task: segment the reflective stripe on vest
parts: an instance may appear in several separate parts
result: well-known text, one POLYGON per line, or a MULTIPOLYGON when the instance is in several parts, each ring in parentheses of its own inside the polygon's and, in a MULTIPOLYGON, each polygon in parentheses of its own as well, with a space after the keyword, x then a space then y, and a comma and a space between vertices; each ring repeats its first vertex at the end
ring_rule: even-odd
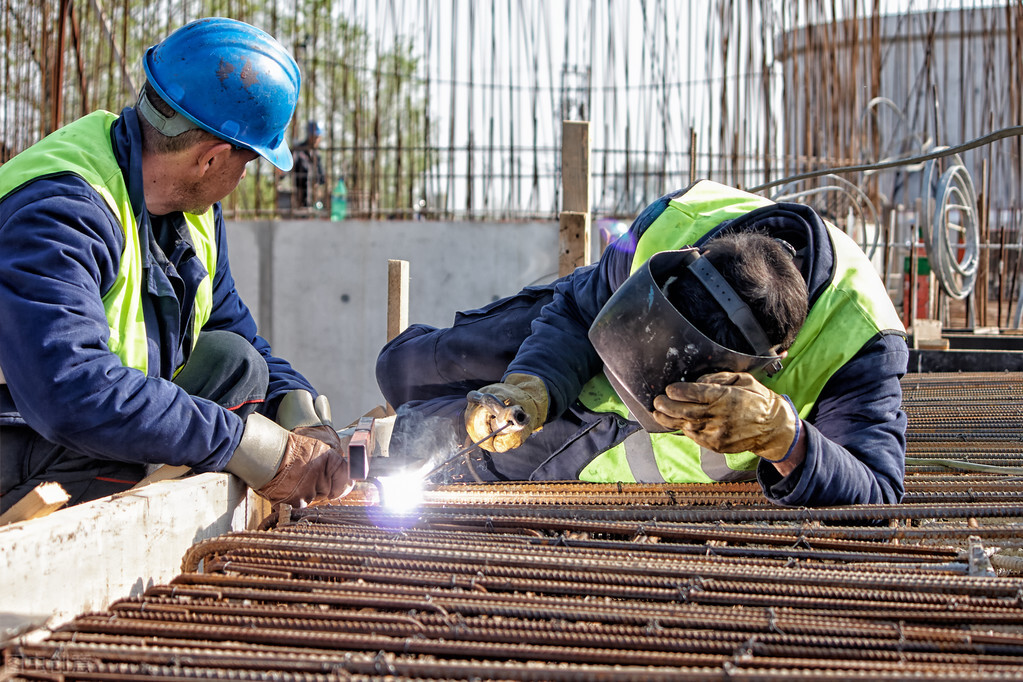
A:
MULTIPOLYGON (((146 373, 148 369, 148 345, 141 301, 143 289, 141 255, 138 243, 138 227, 121 170, 113 153, 109 130, 118 117, 110 112, 96 111, 56 131, 0 167, 0 199, 35 180, 67 174, 79 176, 101 195, 123 228, 124 244, 115 281, 102 298, 110 332, 107 347, 127 366, 146 373)), ((205 265, 208 274, 199 285, 194 304, 193 349, 200 330, 209 318, 212 308, 212 280, 217 260, 214 214, 211 209, 201 216, 183 213, 197 255, 205 265)))
MULTIPOLYGON (((802 419, 808 415, 828 380, 868 342, 882 333, 905 333, 900 318, 872 264, 850 237, 830 224, 826 224, 835 254, 835 276, 814 305, 782 364, 784 369, 773 377, 757 376, 763 384, 778 393, 790 396, 802 419)), ((693 244, 720 222, 773 202, 717 183, 703 181, 672 201, 638 241, 633 271, 654 253, 693 244)), ((681 434, 644 434, 649 437, 660 476, 668 482, 708 482, 752 477, 758 458, 753 453, 719 454, 704 450, 681 434)), ((622 443, 596 457, 580 472, 580 480, 600 482, 637 481, 622 443)), ((628 415, 628 411, 602 373, 585 384, 579 399, 589 410, 628 415)))

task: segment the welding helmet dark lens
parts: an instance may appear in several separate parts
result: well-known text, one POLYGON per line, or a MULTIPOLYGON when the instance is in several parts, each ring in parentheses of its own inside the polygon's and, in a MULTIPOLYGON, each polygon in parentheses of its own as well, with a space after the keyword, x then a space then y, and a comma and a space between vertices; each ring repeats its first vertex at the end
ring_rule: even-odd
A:
POLYGON ((604 373, 635 419, 649 432, 667 432, 653 417, 653 399, 671 383, 695 380, 704 374, 717 371, 753 372, 764 368, 769 375, 780 369, 780 358, 771 348, 763 331, 746 305, 695 247, 657 253, 645 263, 613 294, 592 323, 587 336, 604 363, 604 373), (754 348, 754 355, 729 349, 710 339, 685 318, 664 294, 665 286, 687 268, 708 289, 754 348))

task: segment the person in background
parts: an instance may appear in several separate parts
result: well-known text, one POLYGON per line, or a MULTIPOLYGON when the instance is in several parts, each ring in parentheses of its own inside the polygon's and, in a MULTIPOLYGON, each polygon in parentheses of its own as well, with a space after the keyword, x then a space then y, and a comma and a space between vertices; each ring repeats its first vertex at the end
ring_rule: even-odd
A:
POLYGON ((295 146, 293 153, 294 157, 294 166, 292 172, 294 187, 294 207, 301 212, 305 212, 309 209, 321 209, 323 205, 323 195, 326 184, 326 177, 323 170, 321 155, 318 147, 322 138, 323 129, 318 121, 312 120, 307 123, 306 132, 306 138, 295 146))
POLYGON ((294 60, 274 38, 248 23, 208 17, 183 26, 144 54, 146 81, 135 106, 115 113, 94 111, 45 138, 0 167, 0 446, 0 511, 6 510, 40 483, 54 481, 64 486, 74 504, 131 488, 153 465, 177 465, 199 472, 231 471, 271 502, 301 505, 339 498, 351 488, 346 448, 330 422, 329 402, 263 340, 232 279, 220 200, 236 188, 251 161, 261 157, 285 171, 293 161, 284 137, 297 100, 301 76, 294 60))
POLYGON ((901 411, 901 378, 907 370, 908 349, 901 321, 871 263, 853 241, 805 205, 779 203, 707 180, 655 200, 603 254, 598 264, 583 267, 545 287, 530 287, 478 310, 457 314, 450 328, 413 325, 389 342, 378 355, 376 374, 383 396, 397 411, 389 447, 391 457, 415 458, 423 433, 449 432, 456 443, 479 442, 482 451, 440 473, 443 480, 578 480, 598 482, 712 482, 757 478, 766 497, 779 505, 810 506, 900 502, 904 491, 906 415, 901 411))

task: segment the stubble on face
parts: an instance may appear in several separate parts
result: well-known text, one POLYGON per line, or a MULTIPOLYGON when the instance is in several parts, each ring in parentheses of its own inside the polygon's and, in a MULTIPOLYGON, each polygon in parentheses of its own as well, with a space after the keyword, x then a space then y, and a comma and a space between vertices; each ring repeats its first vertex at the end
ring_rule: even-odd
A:
POLYGON ((259 155, 246 149, 234 148, 219 168, 206 174, 202 179, 180 183, 175 192, 175 202, 182 212, 198 215, 206 213, 214 204, 231 194, 245 176, 247 164, 259 155))

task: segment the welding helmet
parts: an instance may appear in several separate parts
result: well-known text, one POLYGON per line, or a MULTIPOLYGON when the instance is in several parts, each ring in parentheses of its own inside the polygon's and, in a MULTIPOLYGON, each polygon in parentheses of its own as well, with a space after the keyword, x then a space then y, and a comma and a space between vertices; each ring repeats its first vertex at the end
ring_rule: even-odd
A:
POLYGON ((669 431, 653 418, 653 401, 671 383, 695 380, 704 374, 719 371, 751 372, 763 369, 770 376, 781 369, 780 356, 775 353, 766 335, 750 309, 709 261, 694 248, 656 253, 623 283, 602 308, 589 329, 589 339, 604 363, 604 374, 634 417, 648 433, 669 431), (697 329, 671 302, 664 291, 671 278, 679 276, 687 268, 709 292, 754 349, 754 354, 748 354, 722 346, 697 329))
POLYGON ((205 18, 187 24, 147 51, 144 60, 144 68, 149 84, 170 106, 194 125, 188 125, 157 115, 153 121, 152 106, 143 108, 142 114, 165 134, 171 136, 197 126, 229 142, 257 153, 282 170, 290 170, 293 162, 286 140, 286 131, 296 106, 300 82, 300 74, 296 62, 272 36, 247 23, 225 18, 205 18))

